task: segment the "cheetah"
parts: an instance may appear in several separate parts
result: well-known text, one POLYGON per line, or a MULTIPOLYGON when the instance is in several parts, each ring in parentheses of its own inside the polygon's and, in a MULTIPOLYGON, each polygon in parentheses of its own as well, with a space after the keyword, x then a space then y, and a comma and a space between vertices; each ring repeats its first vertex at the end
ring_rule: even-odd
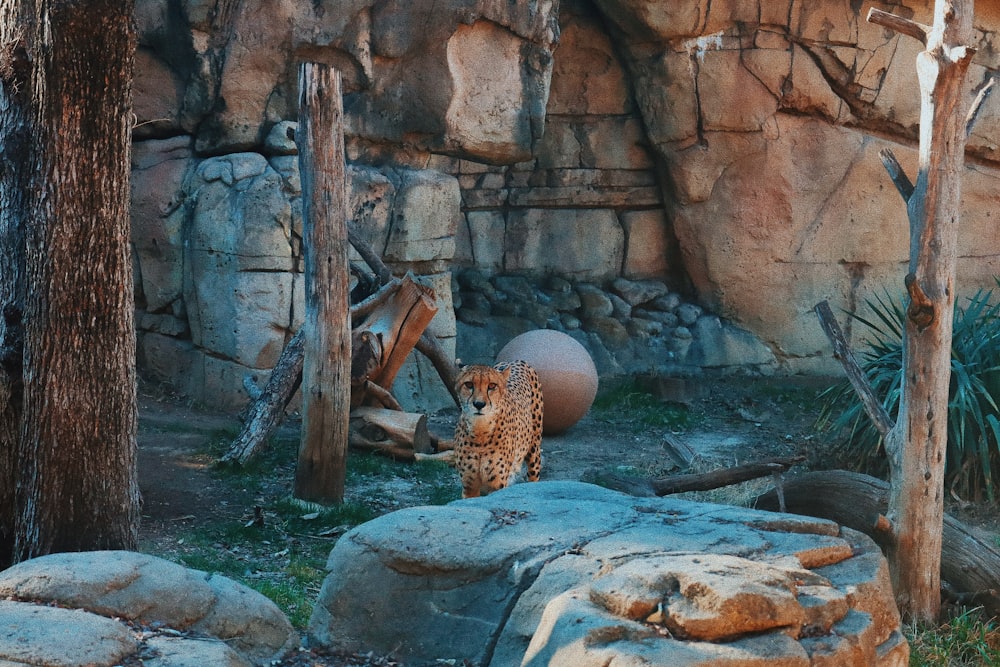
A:
POLYGON ((455 388, 460 400, 461 414, 455 431, 454 464, 462 478, 463 498, 475 497, 509 486, 524 461, 527 465, 527 480, 537 481, 540 473, 543 402, 540 385, 536 371, 524 361, 514 361, 493 366, 471 365, 464 368, 456 380, 455 388))

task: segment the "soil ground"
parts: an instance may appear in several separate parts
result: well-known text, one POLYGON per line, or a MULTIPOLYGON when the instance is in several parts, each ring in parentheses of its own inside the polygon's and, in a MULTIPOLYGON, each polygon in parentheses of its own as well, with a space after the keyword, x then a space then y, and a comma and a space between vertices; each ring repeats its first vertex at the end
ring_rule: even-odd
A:
MULTIPOLYGON (((681 390, 671 390, 677 400, 663 400, 664 409, 683 415, 664 424, 649 423, 650 405, 639 406, 636 415, 629 415, 630 404, 592 410, 566 433, 543 438, 543 479, 584 479, 604 471, 647 477, 665 476, 676 469, 664 446, 668 436, 686 443, 711 465, 736 464, 774 456, 802 454, 810 458, 822 457, 823 441, 814 428, 821 407, 817 395, 830 381, 731 378, 687 381, 681 390)), ((244 519, 261 500, 291 494, 294 469, 288 466, 277 469, 266 493, 240 489, 219 476, 214 466, 220 446, 227 444, 241 428, 238 416, 193 406, 180 397, 146 387, 140 394, 140 485, 143 497, 143 539, 154 541, 170 537, 174 527, 216 522, 221 518, 244 519)), ((450 438, 458 412, 446 410, 429 416, 430 430, 438 436, 450 438)), ((298 437, 299 421, 293 413, 280 428, 279 435, 292 442, 298 437)), ((405 505, 405 491, 401 491, 400 504, 405 505)))
MULTIPOLYGON (((249 534, 250 545, 243 529, 259 521, 272 526, 281 523, 277 508, 292 492, 299 422, 293 413, 280 428, 264 465, 244 473, 220 471, 214 464, 240 429, 238 416, 198 408, 167 392, 147 387, 140 392, 139 462, 143 509, 140 549, 202 569, 214 569, 195 558, 197 535, 207 535, 200 548, 245 562, 245 571, 234 575, 268 594, 254 582, 269 577, 288 580, 289 551, 312 550, 318 580, 291 586, 305 587, 303 607, 315 601, 323 560, 339 535, 358 519, 324 530, 284 527, 280 533, 249 534)), ((692 469, 712 469, 779 456, 803 455, 806 463, 791 470, 837 467, 831 464, 831 437, 815 427, 823 405, 818 393, 832 384, 831 380, 718 378, 653 383, 648 392, 632 390, 604 393, 588 414, 565 434, 543 438, 543 479, 594 479, 608 474, 647 478, 664 476, 678 471, 664 442, 681 442, 696 453, 692 469)), ((429 496, 445 501, 461 494, 457 475, 447 467, 432 481, 411 470, 418 465, 383 461, 372 475, 347 477, 346 502, 367 507, 374 515, 406 506, 426 503, 429 496), (445 487, 434 496, 426 488, 432 484, 445 487)), ((307 650, 280 663, 287 666, 395 665, 390 658, 375 655, 327 656, 307 650)), ((695 494, 696 499, 740 504, 769 488, 770 478, 718 491, 695 494)), ((431 432, 450 439, 458 410, 447 410, 429 417, 431 432)), ((351 452, 351 461, 379 457, 351 452)), ((301 627, 308 618, 306 610, 294 621, 301 627)))

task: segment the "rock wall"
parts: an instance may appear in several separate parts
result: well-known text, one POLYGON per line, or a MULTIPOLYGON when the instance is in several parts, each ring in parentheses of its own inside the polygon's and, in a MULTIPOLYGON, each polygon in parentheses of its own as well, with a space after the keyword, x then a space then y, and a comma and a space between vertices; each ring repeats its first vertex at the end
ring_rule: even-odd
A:
MULTIPOLYGON (((847 0, 752 2, 578 0, 499 4, 487 0, 306 2, 137 0, 140 46, 137 58, 133 217, 141 364, 196 399, 229 406, 243 402, 242 375, 264 376, 302 316, 300 213, 294 130, 297 62, 307 59, 335 64, 343 74, 352 213, 395 269, 427 276, 442 301, 434 329, 465 360, 539 322, 517 315, 489 313, 482 322, 456 324, 451 302, 455 273, 471 267, 488 276, 528 276, 540 288, 552 277, 596 286, 613 295, 614 280, 656 280, 715 319, 720 330, 742 342, 713 355, 715 367, 819 374, 838 370, 810 308, 824 297, 836 308, 856 309, 874 292, 900 289, 907 253, 906 214, 877 157, 889 145, 913 174, 919 105, 914 68, 917 45, 864 22, 866 7, 847 0)), ((1000 107, 988 103, 971 138, 959 263, 961 291, 991 286, 1000 269, 1000 242, 991 225, 1000 107)), ((674 357, 635 359, 631 349, 645 346, 649 335, 614 313, 631 342, 607 345, 607 337, 578 313, 579 339, 607 361, 602 373, 696 372, 704 366, 695 355, 678 369, 674 357)), ((985 5, 977 11, 979 50, 969 82, 970 94, 995 68, 1000 9, 985 5)), ((415 361, 397 387, 402 400, 444 394, 432 370, 415 361)), ((931 2, 914 0, 882 7, 930 23, 931 2)), ((669 351, 674 341, 645 347, 669 351)))

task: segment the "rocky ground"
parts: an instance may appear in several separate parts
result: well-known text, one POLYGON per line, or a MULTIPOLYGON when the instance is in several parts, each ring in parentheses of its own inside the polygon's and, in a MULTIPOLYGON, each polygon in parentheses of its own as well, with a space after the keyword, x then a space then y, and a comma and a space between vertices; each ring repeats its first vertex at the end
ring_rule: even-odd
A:
MULTIPOLYGON (((606 394, 584 419, 565 434, 544 438, 543 479, 589 479, 609 473, 629 477, 658 477, 677 471, 664 442, 681 442, 696 453, 694 468, 718 468, 775 456, 804 455, 808 465, 821 465, 830 452, 828 439, 814 428, 821 404, 816 395, 830 383, 821 381, 731 378, 658 383, 638 392, 635 387, 606 394)), ((214 530, 209 547, 247 562, 246 577, 264 577, 282 567, 268 567, 266 559, 287 562, 289 550, 304 544, 321 560, 349 524, 321 530, 287 528, 282 534, 285 544, 241 544, 238 530, 257 521, 277 522, 273 508, 286 501, 292 489, 298 422, 293 414, 282 427, 274 446, 283 452, 269 452, 265 475, 251 469, 244 479, 239 472, 220 472, 213 463, 239 429, 237 416, 199 409, 168 393, 147 387, 140 395, 140 483, 143 495, 142 550, 191 564, 193 536, 214 530)), ((376 486, 369 476, 348 478, 347 501, 370 506, 374 514, 427 501, 429 484, 439 484, 438 497, 445 499, 459 495, 458 479, 447 470, 432 481, 411 472, 412 464, 386 463, 381 475, 392 479, 376 486)), ((393 665, 391 658, 373 655, 327 656, 305 651, 284 661, 284 665, 393 665)), ((767 488, 770 481, 760 481, 721 491, 699 494, 698 499, 740 503, 767 488)), ((452 410, 431 416, 431 431, 448 437, 456 415, 452 410)), ((314 599, 319 584, 307 584, 306 598, 314 599)))

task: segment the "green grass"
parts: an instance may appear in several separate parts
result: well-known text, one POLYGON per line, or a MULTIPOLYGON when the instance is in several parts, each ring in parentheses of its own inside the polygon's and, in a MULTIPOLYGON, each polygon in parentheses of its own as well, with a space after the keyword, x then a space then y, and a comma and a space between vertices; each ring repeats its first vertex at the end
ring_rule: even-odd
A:
POLYGON ((985 618, 979 609, 965 610, 939 626, 921 629, 910 626, 906 631, 911 650, 910 667, 976 667, 992 665, 1000 665, 1000 629, 995 620, 985 618))
POLYGON ((635 382, 627 382, 600 393, 596 398, 592 406, 593 414, 599 419, 630 427, 635 431, 640 431, 651 427, 674 431, 682 431, 691 427, 696 420, 687 407, 681 404, 665 402, 650 393, 639 388, 635 382))
MULTIPOLYGON (((342 504, 326 507, 303 504, 287 496, 289 479, 293 476, 298 442, 279 438, 246 467, 219 466, 213 469, 213 476, 234 490, 234 498, 253 498, 263 513, 263 526, 253 523, 251 515, 238 518, 220 516, 217 520, 180 531, 158 554, 156 547, 145 550, 192 568, 226 576, 260 592, 276 603, 298 629, 303 629, 307 624, 325 573, 325 563, 331 550, 340 536, 351 528, 399 507, 397 496, 401 487, 414 489, 406 504, 443 504, 460 498, 461 490, 456 473, 449 465, 436 461, 407 464, 372 454, 353 452, 349 453, 346 480, 347 499, 342 504)), ((230 434, 220 432, 200 455, 211 461, 224 452, 232 438, 230 434)))

